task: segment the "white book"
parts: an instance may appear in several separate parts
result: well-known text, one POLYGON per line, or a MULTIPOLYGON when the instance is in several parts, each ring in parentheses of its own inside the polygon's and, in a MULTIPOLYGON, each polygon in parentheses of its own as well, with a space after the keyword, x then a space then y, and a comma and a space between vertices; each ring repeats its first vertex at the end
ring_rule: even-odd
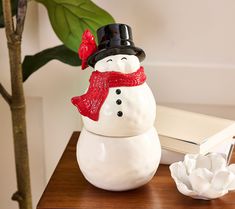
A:
MULTIPOLYGON (((226 155, 226 159, 228 164, 230 160, 233 152, 234 147, 235 139, 231 138, 230 140, 225 140, 227 141, 223 143, 216 146, 212 148, 209 152, 214 152, 221 153, 225 155, 226 155)), ((169 150, 163 148, 162 150, 161 161, 160 163, 162 164, 166 164, 168 165, 174 163, 174 162, 183 161, 184 159, 185 154, 169 150)), ((161 138, 161 136, 158 137, 161 138)))
POLYGON ((192 112, 167 107, 158 105, 157 108, 156 122, 155 125, 159 135, 161 135, 160 141, 163 148, 169 150, 181 153, 198 153, 205 154, 214 147, 219 144, 235 136, 235 121, 225 119, 192 112))

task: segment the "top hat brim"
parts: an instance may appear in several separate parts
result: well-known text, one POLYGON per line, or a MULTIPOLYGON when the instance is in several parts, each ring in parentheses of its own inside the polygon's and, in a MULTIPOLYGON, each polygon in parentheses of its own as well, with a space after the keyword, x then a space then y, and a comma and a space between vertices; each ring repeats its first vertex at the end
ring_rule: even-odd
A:
POLYGON ((145 52, 141 49, 137 47, 131 46, 118 46, 120 47, 115 47, 105 48, 98 51, 91 55, 88 59, 88 65, 94 67, 95 63, 100 60, 108 56, 120 54, 134 55, 138 57, 140 61, 143 61, 145 57, 145 52))

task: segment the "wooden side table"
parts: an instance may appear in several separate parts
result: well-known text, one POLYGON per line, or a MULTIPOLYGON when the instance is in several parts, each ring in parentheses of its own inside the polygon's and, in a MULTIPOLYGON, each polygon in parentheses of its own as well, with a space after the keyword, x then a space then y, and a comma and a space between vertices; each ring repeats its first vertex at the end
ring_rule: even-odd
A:
MULTIPOLYGON (((76 144, 79 136, 79 132, 74 132, 51 178, 37 206, 37 209, 91 209, 95 208, 100 209, 143 209, 166 208, 173 209, 183 208, 208 209, 212 208, 235 209, 235 193, 231 192, 219 199, 209 201, 201 200, 194 200, 179 193, 174 182, 170 176, 169 167, 161 164, 155 176, 150 183, 138 189, 124 192, 111 192, 102 190, 95 187, 90 184, 85 180, 80 171, 76 159, 76 144)), ((235 163, 235 153, 233 153, 231 163, 235 163)))

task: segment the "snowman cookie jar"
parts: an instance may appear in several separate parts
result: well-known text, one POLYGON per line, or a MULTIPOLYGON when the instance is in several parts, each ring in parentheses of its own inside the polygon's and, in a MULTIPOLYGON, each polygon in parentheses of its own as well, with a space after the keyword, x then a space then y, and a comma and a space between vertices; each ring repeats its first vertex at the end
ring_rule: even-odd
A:
POLYGON ((146 76, 143 68, 139 63, 145 58, 145 54, 142 49, 135 47, 132 38, 131 28, 127 25, 123 24, 112 24, 101 27, 97 30, 98 44, 97 48, 94 37, 88 30, 84 32, 79 50, 79 55, 82 60, 82 68, 84 69, 89 65, 95 69, 92 73, 89 80, 90 84, 85 94, 72 98, 72 102, 78 109, 82 116, 84 127, 81 132, 77 145, 77 158, 80 169, 84 176, 89 182, 97 187, 107 190, 116 191, 130 190, 141 186, 149 182, 154 175, 159 165, 161 153, 161 147, 159 142, 158 135, 154 127, 154 123, 156 112, 156 106, 154 98, 150 89, 146 83, 146 76))

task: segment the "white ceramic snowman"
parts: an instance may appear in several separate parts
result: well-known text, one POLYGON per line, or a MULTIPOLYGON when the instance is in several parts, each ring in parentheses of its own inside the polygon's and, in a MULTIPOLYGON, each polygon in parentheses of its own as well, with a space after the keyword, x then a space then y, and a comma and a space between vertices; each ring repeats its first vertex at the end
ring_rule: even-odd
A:
MULTIPOLYGON (((151 180, 157 169, 160 161, 161 149, 157 133, 154 126, 156 111, 156 104, 151 91, 145 81, 146 77, 144 73, 144 69, 140 65, 140 61, 144 59, 145 55, 142 50, 134 46, 130 27, 124 24, 111 24, 97 30, 99 45, 97 50, 95 46, 88 58, 84 59, 80 50, 80 57, 95 69, 90 78, 90 87, 84 95, 72 99, 73 104, 77 106, 82 116, 84 124, 77 146, 77 158, 80 169, 86 179, 92 184, 103 189, 115 191, 120 191, 133 189, 142 186, 151 180)), ((88 41, 83 40, 86 46, 88 41)))

